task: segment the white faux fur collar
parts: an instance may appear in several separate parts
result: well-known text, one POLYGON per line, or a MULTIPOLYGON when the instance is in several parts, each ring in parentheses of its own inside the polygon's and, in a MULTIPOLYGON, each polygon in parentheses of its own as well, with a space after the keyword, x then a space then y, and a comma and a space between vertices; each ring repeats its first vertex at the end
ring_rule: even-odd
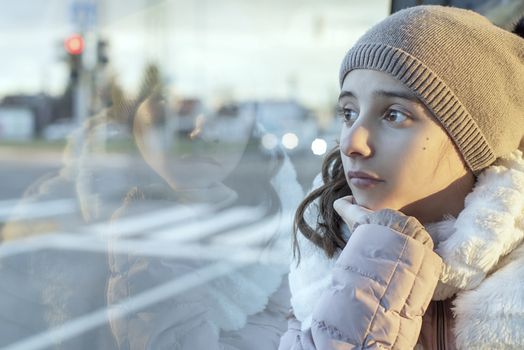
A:
POLYGON ((515 249, 524 240, 524 162, 521 151, 517 151, 504 158, 500 159, 495 165, 488 168, 479 175, 474 190, 465 198, 465 208, 456 219, 452 217, 437 224, 428 225, 427 229, 434 239, 437 253, 443 258, 444 268, 433 299, 440 300, 448 298, 460 290, 471 290, 478 286, 496 266, 500 259, 515 249))
MULTIPOLYGON (((501 331, 499 323, 492 325, 487 320, 500 321, 500 317, 508 317, 520 314, 521 320, 516 331, 524 333, 524 248, 521 244, 524 238, 524 160, 521 151, 515 151, 481 173, 473 190, 465 199, 465 208, 456 219, 452 217, 437 223, 425 225, 435 242, 435 250, 443 259, 445 266, 441 275, 439 284, 434 295, 434 299, 445 299, 457 293, 455 303, 457 344, 473 344, 487 334, 494 334, 494 330, 501 331), (496 302, 486 305, 487 298, 495 298, 496 302), (512 284, 508 289, 501 288, 506 283, 512 284), (482 325, 477 321, 482 319, 482 325)), ((292 296, 291 301, 295 315, 302 323, 302 330, 310 328, 313 307, 323 291, 330 283, 332 270, 340 252, 332 259, 328 259, 321 250, 299 234, 298 238, 301 255, 301 261, 299 266, 292 262, 289 277, 290 288, 292 296)), ((306 214, 306 220, 312 225, 317 217, 318 209, 314 203, 306 214)), ((313 187, 318 187, 322 182, 318 175, 313 187)), ((511 330, 494 335, 505 337, 511 330)), ((520 334, 518 339, 524 339, 524 335, 520 334)), ((346 226, 344 231, 349 234, 346 226)))

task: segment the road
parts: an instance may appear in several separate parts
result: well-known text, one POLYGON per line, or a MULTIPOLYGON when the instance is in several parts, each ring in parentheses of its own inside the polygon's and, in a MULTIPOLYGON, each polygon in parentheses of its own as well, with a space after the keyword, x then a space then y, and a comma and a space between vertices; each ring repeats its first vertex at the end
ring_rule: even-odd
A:
MULTIPOLYGON (((121 179, 137 178, 138 169, 122 169, 123 163, 114 158, 91 170, 102 171, 97 188, 112 189, 96 193, 95 199, 103 204, 96 210, 89 207, 93 193, 84 193, 81 201, 77 194, 83 190, 58 172, 62 167, 60 155, 47 153, 19 154, 0 152, 0 177, 1 181, 0 219, 9 222, 3 228, 4 241, 0 248, 0 333, 0 347, 13 350, 24 349, 112 349, 116 347, 109 325, 107 285, 116 272, 123 272, 111 261, 145 259, 148 263, 146 280, 153 278, 151 283, 129 279, 134 285, 144 285, 118 302, 120 313, 113 320, 124 319, 168 302, 192 295, 197 290, 214 290, 237 274, 256 269, 256 276, 267 272, 260 260, 263 255, 267 264, 285 269, 287 264, 292 213, 277 210, 261 204, 267 190, 260 175, 266 172, 266 166, 255 161, 235 172, 227 181, 240 195, 234 202, 215 200, 206 190, 186 198, 163 196, 137 200, 128 207, 122 216, 109 225, 112 214, 120 207, 128 185, 120 183, 121 179), (154 266, 190 267, 190 274, 164 273, 156 276, 154 266), (23 203, 16 206, 27 187, 46 174, 53 175, 31 190, 23 203), (270 241, 275 245, 273 250, 265 250, 270 241)), ((292 156, 292 161, 299 176, 300 186, 308 188, 320 164, 320 159, 313 156, 292 156)), ((227 191, 218 186, 210 192, 218 198, 227 191)), ((277 189, 280 193, 294 186, 290 180, 277 189)), ((254 282, 268 284, 272 277, 267 274, 267 280, 254 282)))

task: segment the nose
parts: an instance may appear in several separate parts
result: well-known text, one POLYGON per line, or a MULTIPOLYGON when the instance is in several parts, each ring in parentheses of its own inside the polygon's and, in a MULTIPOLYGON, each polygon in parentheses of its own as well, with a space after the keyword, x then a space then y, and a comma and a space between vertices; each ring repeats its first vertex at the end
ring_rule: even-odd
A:
POLYGON ((364 158, 370 157, 373 153, 373 149, 371 144, 370 131, 369 127, 362 124, 357 121, 357 122, 350 127, 344 127, 341 133, 340 148, 343 154, 348 157, 355 158, 359 157, 364 158))

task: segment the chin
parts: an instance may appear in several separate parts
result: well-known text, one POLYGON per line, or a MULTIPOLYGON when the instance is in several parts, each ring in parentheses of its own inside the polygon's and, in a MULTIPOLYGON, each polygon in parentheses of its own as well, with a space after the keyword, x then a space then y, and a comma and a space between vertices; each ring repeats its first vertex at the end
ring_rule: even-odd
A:
POLYGON ((383 209, 391 209, 398 210, 398 208, 397 208, 383 200, 375 200, 372 198, 367 197, 367 198, 364 196, 360 196, 353 194, 356 203, 361 206, 368 209, 373 211, 377 211, 383 209))
POLYGON ((354 198, 356 204, 363 207, 373 211, 378 210, 376 204, 371 200, 362 196, 360 196, 353 194, 353 198, 354 198))

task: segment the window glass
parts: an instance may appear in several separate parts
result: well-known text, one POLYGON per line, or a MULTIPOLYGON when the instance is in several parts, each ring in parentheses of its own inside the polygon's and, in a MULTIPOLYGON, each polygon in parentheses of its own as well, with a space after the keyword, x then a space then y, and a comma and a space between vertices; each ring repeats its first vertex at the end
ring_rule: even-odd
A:
POLYGON ((277 349, 280 335, 286 330, 289 295, 287 280, 294 212, 321 166, 322 156, 334 146, 339 130, 334 117, 338 88, 338 67, 346 51, 367 28, 389 14, 389 0, 354 1, 140 0, 21 0, 1 3, 0 20, 0 222, 0 348, 17 349, 277 349))

